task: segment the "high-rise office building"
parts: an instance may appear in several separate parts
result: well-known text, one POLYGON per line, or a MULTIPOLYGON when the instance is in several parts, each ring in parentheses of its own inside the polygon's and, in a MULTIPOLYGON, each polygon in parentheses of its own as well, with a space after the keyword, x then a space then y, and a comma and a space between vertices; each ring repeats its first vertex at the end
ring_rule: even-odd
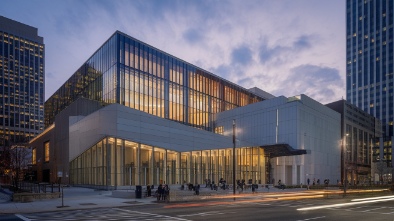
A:
POLYGON ((0 146, 5 145, 14 145, 20 143, 26 143, 32 138, 41 132, 44 127, 44 47, 43 38, 38 35, 37 28, 32 27, 10 19, 0 16, 0 113, 0 146))
MULTIPOLYGON (((391 153, 392 146, 391 137, 393 136, 394 106, 394 91, 393 84, 394 60, 393 56, 394 52, 393 40, 394 32, 393 25, 394 19, 393 15, 394 7, 394 1, 390 0, 347 0, 346 5, 346 96, 348 101, 382 121, 384 139, 377 143, 379 157, 374 160, 379 162, 382 158, 390 167, 392 155, 391 153)), ((357 140, 356 134, 353 140, 357 140)))

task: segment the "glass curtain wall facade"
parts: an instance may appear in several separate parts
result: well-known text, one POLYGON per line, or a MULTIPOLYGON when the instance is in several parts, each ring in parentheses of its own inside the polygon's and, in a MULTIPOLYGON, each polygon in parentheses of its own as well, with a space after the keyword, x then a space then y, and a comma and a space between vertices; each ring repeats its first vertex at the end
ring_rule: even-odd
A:
MULTIPOLYGON (((71 184, 78 185, 95 186, 101 188, 113 189, 117 186, 145 185, 172 184, 181 184, 185 182, 189 183, 200 184, 204 183, 205 179, 209 179, 217 184, 222 177, 228 183, 232 183, 232 148, 224 149, 217 149, 183 152, 177 152, 158 147, 141 144, 126 140, 111 137, 107 137, 102 140, 73 160, 71 161, 70 172, 71 184)), ((250 181, 260 184, 265 182, 265 163, 264 150, 259 147, 245 147, 236 149, 236 179, 250 181)))
POLYGON ((262 98, 237 85, 223 79, 155 48, 137 40, 120 32, 116 32, 64 85, 49 98, 45 104, 45 126, 52 124, 55 116, 72 102, 81 96, 106 103, 118 103, 157 116, 213 132, 212 114, 264 100, 262 98))
POLYGON ((383 123, 383 131, 386 136, 393 136, 394 92, 393 84, 394 54, 394 44, 393 40, 394 32, 393 26, 394 18, 393 14, 394 10, 394 2, 391 0, 346 0, 346 7, 347 24, 346 33, 346 46, 347 50, 346 55, 346 96, 348 101, 381 120, 383 123))
POLYGON ((369 183, 370 179, 371 173, 370 169, 373 156, 372 150, 374 146, 375 142, 375 136, 369 132, 359 128, 346 124, 345 139, 345 160, 346 174, 345 176, 349 183, 353 184, 362 183, 369 183))
POLYGON ((0 110, 0 146, 9 146, 27 142, 41 132, 44 127, 44 49, 43 38, 37 35, 37 29, 33 27, 20 23, 4 17, 0 16, 0 105, 2 108, 0 110))

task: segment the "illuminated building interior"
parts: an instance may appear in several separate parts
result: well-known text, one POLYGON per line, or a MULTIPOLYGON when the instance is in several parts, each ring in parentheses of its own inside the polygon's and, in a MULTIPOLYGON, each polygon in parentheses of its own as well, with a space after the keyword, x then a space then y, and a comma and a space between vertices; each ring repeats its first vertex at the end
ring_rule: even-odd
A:
MULTIPOLYGON (((232 182, 232 148, 222 149, 216 149, 182 152, 173 151, 158 147, 151 146, 111 137, 107 137, 102 140, 72 161, 70 170, 71 178, 71 184, 79 184, 97 186, 115 187, 121 186, 157 184, 178 184, 189 183, 200 184, 204 183, 205 179, 209 179, 217 184, 221 177, 228 182, 232 182)), ((236 149, 236 179, 252 180, 253 183, 265 183, 265 165, 264 150, 259 147, 245 147, 236 149)))

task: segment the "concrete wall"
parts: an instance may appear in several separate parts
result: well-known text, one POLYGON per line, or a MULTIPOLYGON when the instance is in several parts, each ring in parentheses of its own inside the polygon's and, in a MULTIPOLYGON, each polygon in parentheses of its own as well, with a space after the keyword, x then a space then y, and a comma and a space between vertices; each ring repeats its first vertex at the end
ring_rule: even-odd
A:
POLYGON ((71 104, 61 112, 55 117, 55 147, 57 151, 58 156, 57 167, 57 171, 60 171, 64 174, 62 180, 63 178, 67 184, 68 182, 69 160, 69 132, 70 116, 81 116, 87 115, 103 107, 101 103, 92 100, 81 98, 71 104))
POLYGON ((203 150, 217 148, 228 148, 233 146, 231 136, 225 136, 187 126, 173 121, 161 118, 133 109, 117 104, 111 104, 83 118, 77 117, 70 118, 70 122, 74 122, 70 127, 69 145, 70 153, 68 159, 72 160, 106 136, 110 136, 124 139, 149 145, 165 148, 170 150, 181 151, 203 150))
POLYGON ((42 182, 43 180, 43 171, 50 169, 50 178, 49 182, 55 182, 68 183, 69 181, 69 142, 69 122, 75 122, 76 117, 69 117, 72 116, 79 116, 80 119, 84 117, 79 115, 88 115, 103 106, 98 102, 87 99, 80 98, 56 116, 54 126, 52 129, 48 129, 32 140, 29 144, 31 147, 36 148, 37 160, 37 164, 33 165, 32 169, 37 172, 37 181, 42 182), (50 141, 50 158, 49 162, 44 162, 44 143, 50 141), (59 171, 62 177, 59 180, 59 171))
POLYGON ((57 180, 56 173, 53 172, 56 170, 56 162, 57 157, 56 152, 53 141, 54 141, 54 128, 49 128, 35 138, 29 144, 29 146, 35 149, 36 149, 36 164, 32 166, 32 170, 36 172, 36 177, 32 177, 32 180, 40 182, 43 182, 43 171, 46 170, 50 170, 50 182, 56 182, 57 180), (50 149, 49 162, 45 162, 44 147, 44 143, 49 141, 50 143, 50 149))
POLYGON ((305 183, 308 176, 312 181, 313 178, 323 180, 327 178, 334 182, 340 178, 340 127, 341 123, 340 114, 332 110, 304 95, 302 95, 297 98, 289 99, 283 96, 260 102, 220 113, 216 115, 216 126, 223 126, 225 134, 232 135, 232 122, 235 118, 236 128, 237 146, 242 144, 243 140, 248 140, 254 145, 259 146, 270 145, 278 143, 287 143, 295 149, 304 149, 308 151, 308 155, 279 157, 271 160, 273 168, 271 180, 274 179, 276 183, 280 178, 285 184, 294 184, 305 183))

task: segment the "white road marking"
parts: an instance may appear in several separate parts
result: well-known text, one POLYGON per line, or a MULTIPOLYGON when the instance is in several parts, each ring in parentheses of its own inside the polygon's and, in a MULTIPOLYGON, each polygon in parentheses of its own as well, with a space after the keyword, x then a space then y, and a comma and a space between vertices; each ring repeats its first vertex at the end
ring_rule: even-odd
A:
POLYGON ((129 213, 135 213, 143 215, 148 215, 153 216, 159 218, 166 217, 164 218, 169 218, 169 220, 173 220, 186 221, 190 221, 192 220, 185 219, 174 217, 164 215, 149 213, 136 211, 132 211, 118 208, 114 208, 114 210, 117 210, 129 213))
POLYGON ((192 214, 182 215, 178 215, 178 217, 182 217, 195 216, 203 216, 218 215, 223 215, 227 213, 216 211, 211 211, 209 212, 198 213, 192 214))
POLYGON ((363 212, 367 212, 375 210, 387 208, 385 207, 377 207, 379 208, 368 209, 370 210, 360 211, 363 212))
POLYGON ((302 221, 313 220, 318 219, 325 218, 325 216, 321 216, 321 217, 307 218, 309 219, 297 220, 298 221, 302 221))
POLYGON ((31 220, 19 214, 16 214, 14 215, 21 219, 25 221, 31 221, 31 220))

